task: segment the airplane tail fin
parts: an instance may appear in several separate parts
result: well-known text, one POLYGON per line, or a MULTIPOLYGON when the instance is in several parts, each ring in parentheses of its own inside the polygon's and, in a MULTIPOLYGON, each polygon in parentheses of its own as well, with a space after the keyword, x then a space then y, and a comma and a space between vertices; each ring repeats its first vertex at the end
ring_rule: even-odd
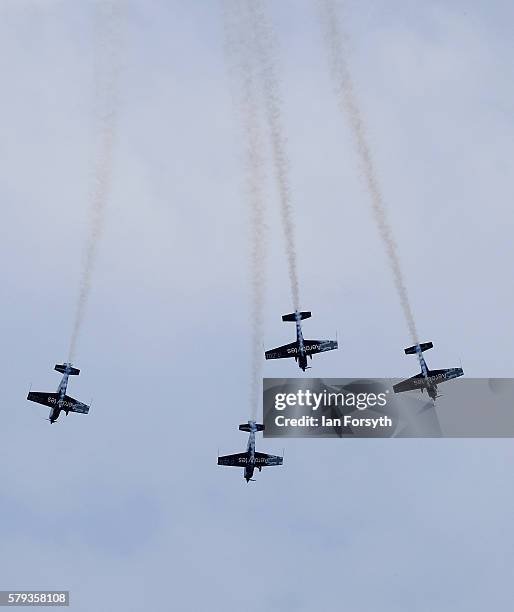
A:
POLYGON ((421 352, 423 352, 432 348, 433 348, 433 344, 432 342, 428 342, 426 343, 421 343, 418 345, 415 345, 412 346, 404 349, 406 355, 407 354, 416 354, 417 350, 416 350, 419 345, 421 352))
POLYGON ((80 371, 80 370, 71 366, 71 364, 64 363, 62 364, 56 364, 54 369, 59 372, 63 374, 67 371, 69 375, 79 375, 80 371))
MULTIPOLYGON (((282 316, 282 320, 285 322, 294 322, 296 321, 297 313, 290 313, 282 316)), ((301 320, 306 319, 311 317, 311 312, 307 311, 301 311, 303 312, 298 312, 299 317, 301 320)))
POLYGON ((243 424, 239 425, 239 430, 247 432, 256 431, 263 431, 264 429, 264 425, 262 424, 248 422, 243 424))

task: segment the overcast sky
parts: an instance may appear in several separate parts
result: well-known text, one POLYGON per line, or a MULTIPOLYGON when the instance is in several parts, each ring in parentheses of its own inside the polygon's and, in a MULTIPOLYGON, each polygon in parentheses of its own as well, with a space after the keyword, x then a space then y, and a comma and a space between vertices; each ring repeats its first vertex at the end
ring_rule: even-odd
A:
MULTIPOLYGON (((215 454, 243 451, 247 437, 236 428, 249 417, 250 345, 247 206, 239 119, 234 111, 225 56, 221 5, 216 1, 127 0, 123 5, 121 101, 112 188, 90 301, 75 360, 82 374, 70 382, 69 394, 93 405, 89 415, 72 414, 50 427, 46 407, 26 402, 27 389, 54 391, 60 379, 52 366, 66 359, 86 238, 94 145, 94 2, 3 0, 0 5, 2 227, 0 245, 3 276, 0 361, 4 390, 1 458, 0 589, 70 589, 73 611, 348 610, 355 612, 472 612, 507 609, 511 602, 514 493, 511 487, 514 452, 511 440, 284 440, 284 467, 265 470, 247 486, 240 470, 217 467, 215 454)), ((377 1, 348 1, 345 26, 350 38, 352 70, 406 279, 421 340, 435 342, 426 360, 433 367, 460 366, 469 377, 512 376, 512 241, 514 53, 512 3, 377 1)), ((372 215, 349 126, 336 105, 315 1, 269 2, 279 41, 280 75, 297 231, 301 305, 314 313, 303 329, 308 337, 339 338, 340 350, 313 359, 312 377, 409 376, 416 372, 416 362, 402 353, 410 339, 372 215)), ((291 305, 276 192, 268 179, 268 267, 263 345, 268 348, 292 341, 294 329, 280 321, 291 305)), ((265 376, 298 376, 296 365, 286 360, 264 363, 265 376)), ((257 450, 280 454, 280 441, 257 438, 257 450)))

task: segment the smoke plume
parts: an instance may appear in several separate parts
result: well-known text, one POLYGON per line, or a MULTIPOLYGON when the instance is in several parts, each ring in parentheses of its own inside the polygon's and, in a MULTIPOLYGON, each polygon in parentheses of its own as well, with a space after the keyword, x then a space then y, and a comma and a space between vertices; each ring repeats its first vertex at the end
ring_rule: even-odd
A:
POLYGON ((247 0, 246 4, 249 12, 252 38, 254 45, 255 60, 259 69, 261 85, 263 93, 266 116, 271 138, 271 145, 274 171, 279 197, 292 299, 294 308, 299 310, 300 302, 295 233, 289 174, 289 161, 287 156, 283 125, 281 92, 276 72, 276 61, 277 49, 274 31, 267 16, 263 0, 247 0))
POLYGON ((120 64, 118 55, 119 51, 120 17, 118 1, 101 1, 96 8, 95 22, 96 48, 95 87, 95 110, 98 133, 98 139, 93 168, 93 176, 90 200, 90 224, 85 248, 80 280, 79 292, 69 348, 69 361, 73 361, 76 353, 78 339, 82 328, 91 290, 99 244, 103 231, 106 205, 110 194, 113 158, 113 151, 115 144, 118 102, 118 87, 120 64))
POLYGON ((251 380, 250 402, 252 420, 256 419, 261 396, 262 365, 263 359, 261 343, 263 334, 265 284, 266 238, 264 184, 265 183, 263 129, 259 100, 258 78, 252 52, 253 43, 249 35, 248 13, 244 4, 237 0, 227 0, 223 3, 227 62, 230 69, 234 100, 242 128, 245 156, 245 180, 250 226, 250 280, 251 284, 250 311, 252 325, 251 380))
POLYGON ((346 39, 340 25, 337 3, 333 0, 319 0, 324 28, 324 34, 330 55, 332 74, 336 86, 339 103, 344 113, 348 116, 356 144, 365 181, 371 200, 374 217, 385 248, 397 291, 413 343, 418 344, 418 335, 401 267, 397 248, 389 221, 380 186, 377 177, 361 111, 354 89, 352 78, 346 57, 346 39))

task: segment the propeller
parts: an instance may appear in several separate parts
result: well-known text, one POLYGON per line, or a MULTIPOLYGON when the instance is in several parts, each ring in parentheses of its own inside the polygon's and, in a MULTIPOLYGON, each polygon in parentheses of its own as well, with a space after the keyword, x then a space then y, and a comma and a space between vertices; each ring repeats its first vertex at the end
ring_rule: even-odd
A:
POLYGON ((57 420, 53 421, 52 422, 50 418, 41 417, 39 418, 42 418, 42 420, 48 421, 52 424, 60 423, 61 422, 57 420))

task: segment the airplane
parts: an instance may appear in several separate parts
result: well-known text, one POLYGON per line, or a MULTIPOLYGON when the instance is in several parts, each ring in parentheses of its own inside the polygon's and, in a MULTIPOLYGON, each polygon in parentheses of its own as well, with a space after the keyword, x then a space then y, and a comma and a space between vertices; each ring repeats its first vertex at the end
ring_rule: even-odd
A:
POLYGON ((249 421, 246 423, 239 425, 239 430, 249 432, 249 438, 246 452, 218 457, 218 465, 240 467, 244 467, 244 477, 247 483, 255 480, 252 478, 255 468, 261 471, 262 467, 279 465, 283 465, 283 457, 261 453, 255 451, 255 433, 264 430, 264 425, 256 423, 255 421, 249 421))
POLYGON ((311 317, 311 312, 301 312, 297 310, 293 313, 287 314, 282 316, 283 321, 295 322, 296 326, 296 341, 292 343, 264 352, 266 360, 271 359, 278 359, 294 357, 300 368, 304 371, 311 366, 307 366, 307 355, 312 361, 312 355, 318 353, 338 349, 338 344, 337 340, 304 340, 301 325, 301 321, 311 317))
POLYGON ((429 396, 434 403, 438 396, 437 385, 441 383, 463 375, 463 368, 454 368, 434 370, 429 370, 422 353, 427 350, 433 348, 433 343, 429 342, 415 345, 404 349, 405 354, 416 354, 420 363, 421 373, 399 383, 393 386, 394 393, 398 393, 413 390, 419 390, 422 392, 426 389, 429 396))
POLYGON ((56 364, 54 369, 63 374, 63 376, 56 393, 38 392, 29 392, 26 399, 51 407, 48 421, 52 424, 56 422, 62 410, 68 415, 71 412, 88 414, 90 406, 80 402, 66 395, 69 375, 79 375, 80 370, 65 362, 62 364, 56 364))

